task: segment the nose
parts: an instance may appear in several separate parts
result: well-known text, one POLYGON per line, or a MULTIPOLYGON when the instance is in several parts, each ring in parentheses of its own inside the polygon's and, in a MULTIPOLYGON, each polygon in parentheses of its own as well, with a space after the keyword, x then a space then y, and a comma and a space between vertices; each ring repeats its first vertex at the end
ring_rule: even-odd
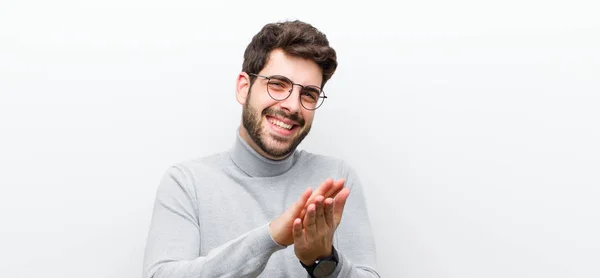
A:
POLYGON ((295 114, 299 112, 301 106, 300 101, 300 97, 299 95, 302 88, 299 86, 292 86, 292 91, 289 97, 284 100, 279 102, 280 107, 283 109, 287 110, 290 114, 295 114))

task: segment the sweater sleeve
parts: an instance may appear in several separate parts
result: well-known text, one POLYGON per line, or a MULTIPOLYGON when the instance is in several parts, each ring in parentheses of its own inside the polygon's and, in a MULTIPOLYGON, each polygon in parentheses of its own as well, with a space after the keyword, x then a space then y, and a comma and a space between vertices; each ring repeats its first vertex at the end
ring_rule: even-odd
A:
POLYGON ((285 248, 274 241, 270 235, 267 223, 223 244, 212 250, 205 256, 200 256, 200 235, 197 199, 193 187, 193 183, 182 167, 174 166, 169 169, 161 181, 156 197, 151 223, 147 239, 143 267, 143 278, 152 278, 249 277, 257 277, 264 269, 271 255, 275 252, 285 248))
POLYGON ((347 171, 346 182, 346 186, 350 188, 351 192, 345 206, 341 222, 336 231, 334 239, 334 245, 338 251, 339 261, 338 265, 332 277, 342 277, 346 278, 363 277, 380 277, 376 270, 376 250, 371 227, 364 194, 359 180, 354 170, 345 164, 347 171))

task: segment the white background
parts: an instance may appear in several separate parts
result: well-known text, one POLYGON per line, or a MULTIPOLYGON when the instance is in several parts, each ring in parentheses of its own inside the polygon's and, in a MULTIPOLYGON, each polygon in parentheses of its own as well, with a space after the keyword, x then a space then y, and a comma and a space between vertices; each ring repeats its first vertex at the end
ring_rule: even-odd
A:
POLYGON ((234 96, 235 77, 241 69, 243 51, 253 35, 267 22, 291 19, 308 21, 327 34, 339 57, 339 69, 325 89, 330 98, 317 112, 313 130, 300 148, 345 159, 356 168, 364 184, 378 250, 378 269, 382 277, 438 278, 491 277, 600 277, 600 18, 594 1, 451 1, 369 2, 253 1, 22 1, 0 0, 0 277, 140 277, 145 240, 158 181, 170 164, 228 149, 232 144, 242 111, 234 96))

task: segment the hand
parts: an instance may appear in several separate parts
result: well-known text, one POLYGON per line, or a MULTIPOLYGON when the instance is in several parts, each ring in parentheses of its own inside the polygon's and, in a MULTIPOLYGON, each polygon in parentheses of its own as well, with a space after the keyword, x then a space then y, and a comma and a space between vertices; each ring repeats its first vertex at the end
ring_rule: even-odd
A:
POLYGON ((310 204, 315 204, 315 198, 320 195, 326 198, 334 198, 344 187, 345 181, 346 180, 342 179, 335 181, 333 179, 329 178, 322 183, 312 194, 306 203, 303 210, 300 214, 300 218, 303 220, 306 214, 306 210, 310 204))
POLYGON ((282 214, 271 222, 269 225, 269 232, 272 238, 279 244, 284 246, 288 246, 294 243, 292 231, 293 223, 294 219, 296 219, 311 195, 312 191, 312 188, 307 188, 302 194, 300 198, 290 207, 282 214))
POLYGON ((313 204, 317 194, 328 197, 335 197, 343 187, 344 183, 343 179, 334 182, 333 179, 327 179, 313 192, 311 188, 306 189, 299 199, 281 215, 269 224, 269 231, 272 237, 278 244, 286 246, 293 244, 293 239, 292 228, 294 219, 301 217, 302 220, 306 213, 306 207, 312 202, 313 204))
POLYGON ((299 260, 306 265, 312 265, 317 259, 328 256, 332 253, 333 240, 333 236, 340 222, 346 201, 350 193, 349 189, 345 188, 338 193, 335 199, 329 198, 325 198, 319 195, 315 197, 316 204, 309 204, 306 215, 303 221, 300 218, 296 218, 293 223, 293 236, 295 253, 299 260))

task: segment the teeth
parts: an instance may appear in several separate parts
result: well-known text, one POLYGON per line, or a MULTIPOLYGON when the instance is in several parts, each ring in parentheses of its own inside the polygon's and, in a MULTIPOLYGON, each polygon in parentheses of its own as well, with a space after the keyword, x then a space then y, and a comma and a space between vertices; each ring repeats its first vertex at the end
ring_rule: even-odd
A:
POLYGON ((289 125, 277 120, 271 119, 270 122, 282 128, 290 130, 292 127, 292 125, 289 125))

